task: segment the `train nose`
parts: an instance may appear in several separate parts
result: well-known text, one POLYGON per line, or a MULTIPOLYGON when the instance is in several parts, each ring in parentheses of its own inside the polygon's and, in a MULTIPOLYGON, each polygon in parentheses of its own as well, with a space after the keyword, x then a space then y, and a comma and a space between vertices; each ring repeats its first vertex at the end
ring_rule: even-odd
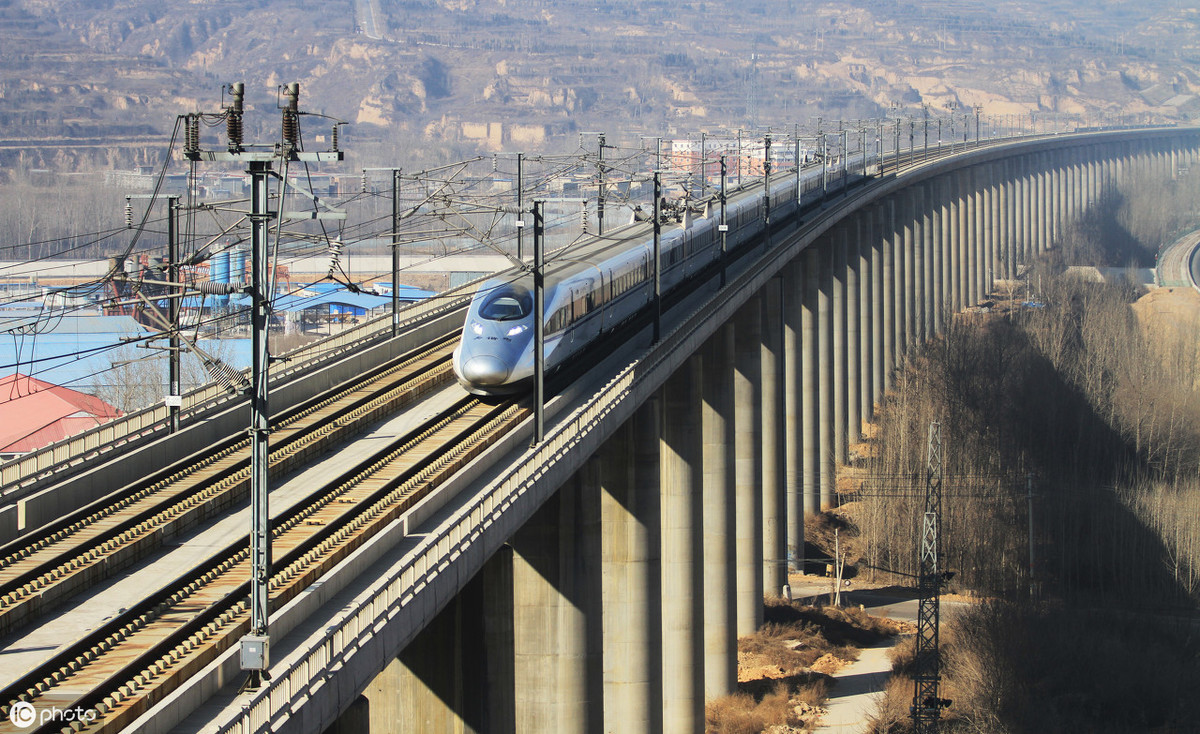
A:
POLYGON ((493 356, 475 356, 464 362, 462 366, 463 378, 474 385, 483 386, 494 386, 503 384, 510 374, 508 367, 500 360, 493 356))

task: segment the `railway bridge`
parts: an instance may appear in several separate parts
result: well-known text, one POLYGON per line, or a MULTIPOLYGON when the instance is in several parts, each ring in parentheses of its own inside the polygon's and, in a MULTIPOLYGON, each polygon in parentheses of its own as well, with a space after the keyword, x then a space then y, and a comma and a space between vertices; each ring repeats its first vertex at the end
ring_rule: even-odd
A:
MULTIPOLYGON (((987 143, 929 160, 916 151, 887 159, 882 174, 806 210, 799 220, 765 222, 754 250, 694 286, 665 312, 659 341, 649 326, 635 328, 548 402, 546 440, 531 446, 532 422, 525 407, 469 401, 447 376, 445 339, 461 327, 465 300, 451 298, 410 309, 400 335, 324 344, 346 359, 299 361, 276 381, 272 473, 279 476, 270 677, 245 691, 235 643, 245 625, 244 521, 206 545, 213 555, 174 556, 154 574, 164 587, 95 621, 98 631, 45 646, 66 652, 22 658, 15 653, 37 649, 36 628, 55 629, 48 613, 74 592, 5 568, 27 563, 88 524, 83 514, 56 521, 62 507, 105 508, 104 494, 136 477, 149 477, 115 509, 88 509, 116 528, 87 547, 119 550, 118 539, 186 552, 185 534, 238 506, 237 429, 245 426, 245 406, 211 399, 174 436, 162 436, 159 416, 35 461, 23 476, 6 476, 0 527, 7 539, 0 627, 11 640, 3 655, 23 670, 4 681, 6 715, 18 697, 40 707, 79 705, 96 714, 88 730, 260 732, 694 732, 703 729, 703 701, 736 688, 736 639, 761 624, 763 595, 787 594, 787 571, 803 557, 805 516, 835 503, 835 472, 888 388, 907 351, 940 333, 953 313, 975 306, 1049 247, 1112 187, 1144 177, 1173 178, 1192 167, 1200 151, 1200 129, 1165 128, 1084 132, 987 143), (127 526, 115 524, 123 509, 168 488, 193 466, 205 466, 217 479, 169 510, 136 510, 127 526), (201 608, 202 582, 228 571, 235 577, 201 608), (349 434, 359 439, 310 466, 328 443, 349 434), (196 623, 149 635, 156 624, 189 614, 196 623), (339 390, 352 407, 332 414, 334 398, 308 397, 339 390), (127 642, 139 649, 105 669, 127 642), (311 428, 314 444, 295 438, 311 428)), ((119 568, 148 569, 146 558, 130 549, 128 562, 68 560, 61 571, 36 572, 85 586, 119 568)))

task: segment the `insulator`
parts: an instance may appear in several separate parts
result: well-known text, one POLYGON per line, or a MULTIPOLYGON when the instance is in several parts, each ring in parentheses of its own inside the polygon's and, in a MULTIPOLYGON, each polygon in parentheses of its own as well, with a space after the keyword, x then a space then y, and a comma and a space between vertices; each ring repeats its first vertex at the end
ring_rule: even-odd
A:
POLYGON ((230 150, 240 149, 243 141, 243 124, 242 115, 231 110, 227 116, 227 133, 230 150))
POLYGON ((584 234, 588 233, 588 212, 586 202, 583 202, 581 206, 581 217, 582 231, 584 234))
POLYGON ((334 124, 332 128, 331 136, 332 146, 332 151, 337 152, 339 149, 339 125, 334 124))
POLYGON ((283 110, 282 127, 282 131, 283 139, 294 147, 298 147, 299 143, 299 131, 298 118, 295 112, 289 109, 283 110))
POLYGON ((327 276, 332 278, 340 267, 340 260, 343 244, 340 237, 330 241, 328 247, 330 258, 330 264, 327 276))
POLYGON ((212 281, 201 281, 194 284, 196 289, 206 295, 228 295, 238 293, 246 292, 247 288, 246 284, 238 283, 224 283, 212 281))
POLYGON ((195 153, 199 152, 200 142, 200 119, 198 114, 193 113, 188 115, 186 120, 185 143, 185 152, 191 153, 195 153))
POLYGON ((368 193, 368 179, 367 172, 364 170, 362 174, 362 193, 368 193))
POLYGON ((206 359, 203 362, 206 370, 212 379, 222 384, 233 392, 245 391, 250 388, 250 384, 243 373, 233 368, 220 360, 206 359))
POLYGON ((493 153, 492 164, 492 173, 496 173, 498 170, 498 164, 497 155, 493 153))
POLYGON ((126 198, 124 207, 124 211, 126 227, 131 229, 133 226, 133 212, 131 202, 129 198, 126 198))

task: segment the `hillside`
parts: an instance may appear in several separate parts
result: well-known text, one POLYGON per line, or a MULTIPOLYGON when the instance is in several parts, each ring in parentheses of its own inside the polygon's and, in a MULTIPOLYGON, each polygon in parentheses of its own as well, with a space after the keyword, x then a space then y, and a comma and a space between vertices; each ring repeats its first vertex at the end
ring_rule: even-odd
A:
POLYGON ((573 131, 609 129, 665 134, 703 129, 810 124, 813 118, 861 120, 893 113, 917 115, 980 107, 985 118, 1093 121, 1122 114, 1129 119, 1187 120, 1197 109, 1200 12, 1169 0, 1035 3, 1006 0, 985 6, 947 1, 892 4, 750 0, 735 4, 696 1, 566 0, 244 0, 2 0, 0 15, 0 165, 56 169, 125 167, 155 159, 178 114, 217 106, 223 82, 246 81, 249 103, 263 110, 248 117, 248 138, 274 138, 277 116, 270 108, 278 84, 300 81, 303 108, 349 121, 346 146, 383 155, 413 156, 411 145, 420 140, 427 156, 451 156, 478 148, 537 149, 549 138, 573 131))

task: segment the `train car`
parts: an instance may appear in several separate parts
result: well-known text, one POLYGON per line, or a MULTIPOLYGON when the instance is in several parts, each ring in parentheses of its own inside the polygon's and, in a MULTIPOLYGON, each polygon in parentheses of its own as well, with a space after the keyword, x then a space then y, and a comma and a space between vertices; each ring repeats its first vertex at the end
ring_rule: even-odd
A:
MULTIPOLYGON (((544 319, 544 368, 548 374, 588 346, 603 333, 612 330, 650 305, 653 298, 653 224, 643 220, 555 255, 544 267, 544 313, 534 314, 533 275, 527 271, 509 270, 484 283, 472 298, 460 341, 453 353, 453 369, 460 384, 471 393, 482 395, 508 395, 528 390, 534 373, 534 317, 544 319)), ((660 284, 665 295, 720 258, 720 205, 711 199, 703 217, 685 213, 680 224, 665 225, 660 233, 660 284)), ((764 213, 765 198, 761 180, 728 193, 726 208, 726 247, 733 254, 755 239, 764 213)), ((796 214, 800 201, 822 187, 821 170, 806 170, 798 182, 795 176, 782 176, 771 182, 769 197, 773 222, 782 222, 796 214)))

